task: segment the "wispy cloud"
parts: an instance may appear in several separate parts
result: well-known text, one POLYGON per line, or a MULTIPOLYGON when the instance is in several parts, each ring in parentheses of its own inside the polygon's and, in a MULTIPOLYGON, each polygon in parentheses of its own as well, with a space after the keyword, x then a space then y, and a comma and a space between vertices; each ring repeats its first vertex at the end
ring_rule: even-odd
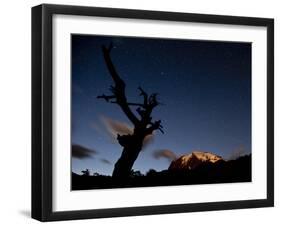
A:
POLYGON ((99 121, 92 121, 94 122, 90 122, 90 128, 94 129, 98 134, 103 135, 108 135, 107 132, 106 130, 105 132, 104 126, 99 123, 99 121))
POLYGON ((154 141, 154 134, 153 133, 151 134, 146 136, 143 141, 143 148, 145 148, 154 141))
POLYGON ((72 147, 72 157, 75 158, 80 159, 91 158, 98 153, 96 150, 90 149, 83 146, 77 144, 73 144, 72 147))
POLYGON ((115 139, 116 139, 118 134, 120 135, 124 135, 133 134, 133 127, 128 124, 127 123, 116 120, 103 116, 101 116, 100 119, 109 135, 115 139))
MULTIPOLYGON (((107 134, 113 142, 117 143, 117 135, 126 135, 133 134, 134 130, 132 126, 130 124, 114 119, 104 116, 100 116, 100 120, 101 124, 100 124, 96 122, 92 122, 90 126, 98 132, 98 133, 103 134, 107 134)), ((150 134, 145 137, 143 143, 143 149, 153 142, 154 138, 154 134, 150 134)))
POLYGON ((101 158, 100 160, 102 163, 111 165, 112 163, 108 160, 104 158, 101 158))
POLYGON ((153 153, 153 157, 156 159, 164 158, 170 161, 172 161, 176 159, 177 157, 177 156, 173 151, 166 149, 161 149, 159 150, 155 150, 153 153))

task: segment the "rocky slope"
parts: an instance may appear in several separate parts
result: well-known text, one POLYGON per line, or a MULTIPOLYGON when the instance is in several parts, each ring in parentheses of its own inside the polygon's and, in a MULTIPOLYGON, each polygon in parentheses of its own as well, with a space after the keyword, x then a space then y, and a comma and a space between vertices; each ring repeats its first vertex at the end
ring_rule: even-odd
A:
POLYGON ((171 163, 168 169, 171 170, 192 170, 203 164, 208 163, 215 163, 219 161, 224 161, 220 156, 207 152, 195 151, 190 154, 184 155, 173 161, 171 163))

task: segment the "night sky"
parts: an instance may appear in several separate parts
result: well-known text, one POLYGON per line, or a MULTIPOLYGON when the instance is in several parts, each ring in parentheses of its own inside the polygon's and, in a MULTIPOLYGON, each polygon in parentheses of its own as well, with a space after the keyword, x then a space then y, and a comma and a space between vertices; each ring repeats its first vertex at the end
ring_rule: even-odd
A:
POLYGON ((76 153, 72 155, 72 171, 78 173, 87 168, 92 172, 97 172, 101 174, 111 175, 114 164, 121 155, 122 148, 113 137, 118 130, 127 131, 128 127, 132 126, 118 105, 107 103, 102 99, 97 99, 97 95, 110 94, 109 88, 113 83, 104 61, 101 48, 102 45, 109 45, 111 41, 114 47, 111 52, 111 57, 119 74, 126 84, 127 99, 131 102, 141 102, 142 100, 137 89, 140 85, 148 93, 158 92, 161 105, 156 107, 153 112, 153 120, 161 119, 165 134, 156 131, 151 142, 146 145, 133 166, 134 170, 139 170, 145 174, 149 169, 162 170, 167 169, 170 163, 168 158, 155 158, 154 153, 160 150, 169 150, 177 156, 189 153, 195 150, 208 151, 228 159, 236 155, 251 153, 251 43, 242 43, 167 39, 133 38, 106 36, 72 35, 72 143, 79 147, 76 153))

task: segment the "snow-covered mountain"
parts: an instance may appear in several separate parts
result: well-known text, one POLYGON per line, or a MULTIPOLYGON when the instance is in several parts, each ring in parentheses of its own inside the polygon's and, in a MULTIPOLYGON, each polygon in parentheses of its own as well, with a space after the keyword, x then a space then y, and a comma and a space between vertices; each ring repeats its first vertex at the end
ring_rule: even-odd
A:
POLYGON ((223 161, 223 158, 219 156, 209 152, 208 152, 195 151, 190 154, 184 155, 173 161, 171 163, 168 169, 171 170, 190 170, 194 169, 200 165, 206 163, 215 163, 219 161, 223 161))

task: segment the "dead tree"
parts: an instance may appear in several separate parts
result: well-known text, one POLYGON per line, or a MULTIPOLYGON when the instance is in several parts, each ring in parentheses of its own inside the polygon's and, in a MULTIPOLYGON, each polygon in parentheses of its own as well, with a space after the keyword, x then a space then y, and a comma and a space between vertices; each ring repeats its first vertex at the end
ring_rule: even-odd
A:
POLYGON ((103 99, 109 103, 117 104, 121 109, 134 126, 134 130, 133 134, 119 135, 118 133, 117 138, 118 142, 123 148, 122 154, 118 160, 115 164, 112 176, 120 178, 126 178, 130 176, 130 173, 134 163, 142 149, 143 143, 145 137, 152 134, 156 130, 160 130, 163 134, 163 128, 161 124, 161 120, 153 121, 151 115, 154 108, 159 105, 156 93, 149 95, 140 87, 138 88, 143 99, 142 103, 133 103, 128 101, 126 95, 125 91, 126 85, 125 83, 118 74, 114 65, 111 59, 110 53, 112 49, 112 44, 108 47, 102 46, 103 55, 108 70, 114 83, 110 88, 111 94, 107 95, 103 94, 103 95, 96 97, 103 99), (136 113, 132 111, 131 107, 135 108, 136 113))

